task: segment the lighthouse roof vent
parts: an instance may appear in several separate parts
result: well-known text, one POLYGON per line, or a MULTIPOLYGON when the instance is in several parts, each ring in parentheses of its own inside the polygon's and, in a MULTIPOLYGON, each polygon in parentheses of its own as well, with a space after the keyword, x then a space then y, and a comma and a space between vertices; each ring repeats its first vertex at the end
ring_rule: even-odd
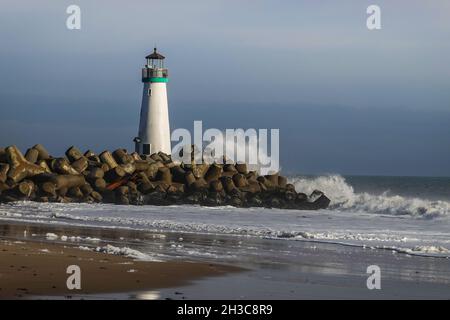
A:
POLYGON ((149 54, 151 55, 146 56, 146 59, 163 60, 166 58, 161 54, 157 52, 157 48, 155 46, 153 53, 149 54))

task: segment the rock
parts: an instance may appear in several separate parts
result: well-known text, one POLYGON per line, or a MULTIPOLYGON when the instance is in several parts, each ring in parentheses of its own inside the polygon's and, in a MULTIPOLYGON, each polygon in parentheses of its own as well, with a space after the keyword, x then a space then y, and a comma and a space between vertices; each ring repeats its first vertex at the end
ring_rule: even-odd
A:
POLYGON ((261 192, 265 193, 266 192, 269 190, 264 183, 258 181, 259 186, 261 190, 261 192))
POLYGON ((267 175, 263 176, 265 177, 267 181, 269 181, 272 187, 277 187, 278 185, 279 175, 277 174, 272 174, 271 175, 267 175))
POLYGON ((223 198, 221 194, 216 192, 210 192, 207 197, 202 201, 202 205, 209 206, 220 206, 224 204, 223 198))
POLYGON ((123 195, 119 195, 121 196, 116 197, 115 202, 118 205, 129 205, 130 203, 130 201, 127 196, 123 195))
POLYGON ((82 198, 84 195, 80 188, 78 187, 71 187, 73 188, 69 188, 67 194, 69 197, 76 198, 82 198))
POLYGON ((278 176, 278 183, 277 183, 279 187, 284 188, 286 188, 287 184, 287 178, 283 176, 278 176))
POLYGON ((329 205, 331 201, 330 199, 323 194, 323 192, 316 190, 310 195, 310 202, 313 198, 313 206, 312 206, 314 210, 322 209, 326 209, 329 205))
POLYGON ((248 182, 244 175, 240 173, 236 173, 232 178, 235 186, 240 189, 241 188, 246 187, 248 186, 248 182))
POLYGON ((68 159, 71 163, 76 161, 83 157, 83 155, 79 149, 73 146, 71 146, 65 153, 68 159))
POLYGON ((179 183, 183 183, 183 185, 186 181, 185 177, 186 175, 186 171, 178 165, 171 168, 170 171, 172 175, 173 181, 179 183))
POLYGON ((141 193, 145 195, 146 194, 150 193, 154 191, 156 187, 152 182, 148 181, 149 182, 142 182, 138 185, 138 189, 141 193))
POLYGON ((86 181, 82 175, 66 175, 46 174, 42 174, 37 176, 33 177, 36 181, 43 183, 45 182, 49 182, 54 184, 56 190, 73 188, 74 187, 79 187, 83 186, 86 182, 86 181))
POLYGON ((126 186, 129 188, 129 192, 132 192, 137 193, 138 192, 137 187, 137 185, 132 181, 128 181, 126 184, 126 186))
POLYGON ((124 195, 128 195, 129 191, 129 187, 127 186, 121 186, 116 189, 115 190, 116 195, 122 196, 124 195))
POLYGON ((207 195, 203 192, 195 192, 190 194, 184 198, 184 202, 188 204, 198 205, 203 203, 206 199, 207 195))
POLYGON ((134 162, 134 158, 130 155, 129 155, 125 149, 118 149, 114 151, 112 155, 117 163, 122 165, 126 165, 134 162))
POLYGON ((101 194, 96 191, 94 191, 90 194, 91 196, 94 200, 96 202, 102 202, 103 198, 101 194))
POLYGON ((125 170, 121 167, 120 166, 116 166, 105 173, 105 180, 109 182, 116 182, 122 179, 126 174, 125 170))
POLYGON ((33 146, 34 147, 32 148, 37 150, 39 154, 38 156, 38 160, 46 160, 50 159, 50 156, 48 152, 43 145, 39 144, 37 144, 33 146))
POLYGON ((55 197, 56 195, 56 187, 55 183, 48 181, 46 182, 44 182, 39 185, 39 188, 44 195, 47 196, 51 196, 55 197))
POLYGON ((228 177, 232 178, 237 172, 238 171, 225 171, 223 172, 222 173, 222 177, 228 177))
POLYGON ((309 202, 313 202, 319 198, 323 195, 323 192, 322 192, 318 190, 314 190, 309 196, 308 199, 309 202))
POLYGON ((244 203, 243 204, 243 200, 240 197, 236 196, 232 196, 230 202, 231 205, 237 207, 242 207, 244 203))
POLYGON ((44 169, 38 166, 27 161, 16 146, 10 146, 6 148, 6 155, 8 163, 10 167, 7 176, 10 179, 15 183, 19 182, 24 179, 44 172, 46 171, 44 169))
POLYGON ((0 195, 3 191, 8 190, 10 189, 10 187, 7 183, 0 181, 0 195))
POLYGON ((296 192, 295 186, 292 184, 288 184, 290 183, 286 184, 286 189, 290 191, 296 192))
POLYGON ((0 163, 0 182, 5 183, 7 179, 7 174, 8 172, 10 167, 9 164, 4 163, 0 163))
POLYGON ((37 202, 48 203, 50 201, 49 197, 43 196, 41 196, 37 198, 36 199, 37 202))
POLYGON ((129 198, 129 202, 131 205, 135 205, 135 206, 139 205, 143 205, 145 204, 144 200, 144 196, 139 193, 137 193, 131 192, 128 197, 129 198))
POLYGON ((136 178, 137 186, 138 189, 141 193, 146 194, 154 190, 155 188, 155 186, 153 184, 143 172, 139 172, 141 173, 138 173, 136 178))
POLYGON ((306 194, 302 193, 298 193, 297 196, 296 201, 300 203, 305 202, 308 200, 308 196, 306 194))
POLYGON ((94 200, 91 196, 85 196, 81 199, 79 199, 80 202, 85 203, 92 203, 96 202, 94 200))
POLYGON ((272 182, 272 181, 267 178, 268 177, 261 176, 257 178, 257 181, 260 182, 261 185, 265 187, 262 189, 269 190, 275 188, 275 186, 272 182))
POLYGON ((170 185, 172 182, 172 177, 170 169, 169 169, 165 167, 161 167, 158 171, 156 176, 156 180, 159 181, 161 181, 165 183, 170 185))
MULTIPOLYGON (((99 156, 97 155, 91 155, 87 157, 89 161, 92 161, 93 162, 102 164, 102 162, 99 156)), ((105 164, 106 166, 108 165, 106 164, 105 164)), ((109 166, 108 167, 109 169, 109 166)))
POLYGON ((236 165, 235 163, 235 168, 240 174, 247 175, 248 173, 248 171, 247 164, 243 163, 237 163, 236 165))
POLYGON ((25 159, 31 163, 36 164, 38 160, 39 154, 38 150, 34 149, 35 148, 31 148, 29 149, 28 149, 25 155, 25 159))
POLYGON ((51 173, 51 170, 49 166, 48 165, 46 160, 38 160, 37 165, 42 168, 43 168, 46 173, 51 173))
POLYGON ((297 196, 298 195, 294 192, 296 191, 288 190, 285 193, 285 200, 290 201, 288 202, 292 202, 296 200, 297 196))
POLYGON ((87 178, 94 180, 96 179, 103 178, 105 174, 103 170, 102 169, 97 167, 94 167, 90 169, 87 175, 87 178))
POLYGON ((196 180, 189 186, 191 190, 192 190, 195 192, 203 192, 207 190, 208 186, 208 185, 204 179, 201 178, 196 180))
POLYGON ((167 183, 162 181, 157 181, 152 183, 155 185, 155 191, 158 192, 163 193, 165 194, 167 190, 170 186, 171 185, 167 183))
POLYGON ((92 195, 90 194, 95 191, 93 189, 93 188, 89 183, 85 183, 83 186, 79 187, 81 192, 82 192, 84 196, 92 195))
POLYGON ((105 188, 101 190, 95 190, 97 189, 93 186, 94 187, 94 191, 91 195, 91 197, 94 192, 98 192, 102 197, 102 202, 105 203, 115 203, 115 200, 116 196, 114 191, 109 189, 105 188))
POLYGON ((248 202, 248 206, 251 207, 259 207, 263 206, 263 202, 259 196, 257 195, 253 195, 255 196, 249 197, 248 202))
POLYGON ((104 151, 99 155, 100 161, 108 165, 110 169, 113 169, 117 167, 118 165, 117 163, 110 152, 108 151, 104 151))
POLYGON ((160 162, 156 162, 151 164, 150 164, 145 172, 148 178, 151 179, 155 179, 156 175, 157 174, 159 169, 162 166, 158 165, 160 164, 160 162))
POLYGON ((213 165, 210 165, 208 170, 206 173, 204 178, 207 183, 209 183, 212 181, 218 180, 221 176, 223 172, 223 171, 222 167, 216 164, 211 164, 213 165))
POLYGON ((223 192, 224 189, 222 183, 220 181, 216 180, 210 182, 210 189, 212 192, 219 193, 223 192))
POLYGON ((257 175, 255 171, 253 171, 249 172, 246 176, 245 174, 247 180, 250 182, 257 182, 257 175))
POLYGON ((192 172, 188 171, 190 172, 186 172, 185 179, 187 187, 188 186, 192 185, 196 180, 195 177, 192 172))
POLYGON ((12 202, 20 201, 21 199, 10 194, 8 193, 10 192, 5 192, 1 194, 0 197, 1 202, 5 203, 12 202))
POLYGON ((78 173, 81 173, 85 171, 88 167, 88 159, 83 156, 79 158, 79 159, 72 162, 71 165, 78 173))
POLYGON ((159 189, 155 189, 155 191, 146 195, 144 195, 144 203, 148 205, 167 205, 168 203, 166 200, 166 193, 162 191, 162 190, 158 188, 159 189))
POLYGON ((106 150, 98 156, 89 150, 83 154, 74 146, 66 151, 66 157, 52 158, 42 145, 36 145, 23 156, 15 145, 4 149, 0 147, 0 202, 8 202, 26 199, 47 202, 98 202, 139 205, 145 204, 164 205, 189 203, 209 206, 230 205, 241 207, 249 206, 315 210, 325 208, 330 204, 330 200, 321 192, 316 190, 308 197, 302 193, 297 193, 294 185, 287 183, 287 179, 277 173, 260 177, 254 170, 249 172, 246 164, 242 163, 234 164, 200 163, 191 156, 191 163, 174 163, 170 156, 163 153, 149 155, 128 154, 125 149, 117 149, 112 154, 106 150))
POLYGON ((221 180, 220 180, 223 186, 226 193, 231 193, 236 189, 237 189, 234 183, 232 178, 230 177, 221 177, 221 180))
POLYGON ((135 171, 140 172, 145 172, 149 167, 149 163, 147 161, 141 160, 134 160, 134 163, 135 171))
POLYGON ((161 158, 163 162, 169 162, 171 161, 171 157, 168 155, 162 152, 159 152, 158 154, 160 158, 161 158))
POLYGON ((126 164, 120 165, 120 166, 126 173, 130 175, 134 173, 135 171, 135 164, 131 162, 126 164))
POLYGON ((83 154, 84 156, 85 157, 89 159, 90 158, 95 158, 96 156, 96 155, 92 150, 88 150, 83 154))
POLYGON ((223 171, 226 172, 233 172, 233 176, 234 174, 234 173, 238 172, 237 171, 234 165, 232 164, 225 164, 223 167, 223 171))
POLYGON ((281 203, 280 199, 276 197, 272 197, 271 199, 270 197, 268 204, 269 202, 269 207, 273 208, 277 208, 281 207, 281 203))
POLYGON ((171 184, 167 190, 167 193, 170 194, 184 194, 185 190, 185 185, 180 183, 173 183, 172 186, 171 184))
POLYGON ((56 198, 65 198, 69 189, 68 187, 60 187, 62 188, 57 188, 56 191, 58 197, 56 198))
POLYGON ((99 191, 103 192, 106 188, 107 184, 106 181, 102 178, 97 178, 99 179, 95 179, 92 183, 93 188, 97 191, 99 191))
POLYGON ((59 174, 66 175, 77 175, 80 173, 72 167, 69 163, 67 159, 63 158, 56 158, 58 159, 53 159, 51 163, 51 169, 55 172, 59 174))
POLYGON ((242 191, 247 192, 252 194, 259 193, 261 192, 261 188, 259 183, 257 182, 251 181, 245 186, 240 188, 241 190, 242 191))
POLYGON ((16 195, 22 198, 29 198, 36 188, 33 182, 25 180, 25 181, 20 182, 13 190, 15 191, 16 195))
POLYGON ((200 178, 204 178, 205 175, 209 168, 209 165, 207 164, 198 164, 200 165, 195 165, 192 169, 192 173, 193 173, 195 178, 199 179, 200 178))
POLYGON ((136 161, 142 161, 142 160, 138 153, 136 152, 132 152, 134 153, 131 153, 132 158, 136 161))
POLYGON ((153 154, 149 157, 152 159, 157 162, 162 162, 163 160, 160 156, 159 154, 153 154))
POLYGON ((4 148, 0 148, 0 163, 5 163, 7 162, 7 158, 6 153, 4 148))

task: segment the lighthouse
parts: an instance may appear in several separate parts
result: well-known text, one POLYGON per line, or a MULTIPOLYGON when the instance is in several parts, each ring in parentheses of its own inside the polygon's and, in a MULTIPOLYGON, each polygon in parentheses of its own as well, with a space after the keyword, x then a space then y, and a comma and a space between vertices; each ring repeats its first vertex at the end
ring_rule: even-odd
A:
POLYGON ((155 49, 150 55, 146 56, 146 63, 142 70, 142 74, 143 90, 139 129, 138 136, 134 139, 135 145, 135 151, 140 154, 149 155, 160 151, 167 154, 171 155, 170 133, 167 92, 168 69, 164 67, 164 59, 166 58, 155 49))

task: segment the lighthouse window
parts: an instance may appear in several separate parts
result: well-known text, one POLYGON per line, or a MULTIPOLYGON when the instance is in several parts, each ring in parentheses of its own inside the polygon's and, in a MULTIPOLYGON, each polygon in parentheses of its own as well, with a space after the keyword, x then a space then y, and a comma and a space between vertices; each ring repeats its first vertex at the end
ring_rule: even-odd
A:
POLYGON ((151 96, 151 89, 149 87, 148 92, 148 96, 151 96))
POLYGON ((143 154, 148 154, 146 155, 150 154, 150 144, 143 144, 143 154))

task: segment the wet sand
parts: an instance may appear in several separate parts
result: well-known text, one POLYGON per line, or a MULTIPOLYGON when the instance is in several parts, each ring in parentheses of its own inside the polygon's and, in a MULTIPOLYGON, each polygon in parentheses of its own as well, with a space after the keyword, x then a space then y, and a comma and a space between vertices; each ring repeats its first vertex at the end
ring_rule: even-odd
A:
POLYGON ((256 237, 125 229, 15 222, 3 222, 0 228, 0 264, 0 296, 4 298, 71 299, 281 299, 450 299, 450 259, 412 256, 391 251, 308 241, 290 241, 265 239, 256 237), (169 262, 138 262, 119 256, 83 251, 69 246, 103 247, 108 244, 118 247, 128 247, 169 262), (67 277, 65 268, 70 264, 78 264, 82 267, 83 290, 79 292, 64 290, 67 277), (371 265, 378 265, 381 270, 381 290, 368 290, 366 283, 368 276, 367 267, 371 265), (62 236, 81 236, 81 240, 72 241, 62 240, 62 236), (60 237, 56 239, 47 239, 47 233, 54 233, 60 237), (33 271, 38 269, 41 279, 34 279, 33 271), (131 269, 139 270, 135 273, 127 273, 131 269), (47 248, 51 253, 38 251, 47 248), (4 274, 9 275, 9 280, 5 281, 4 274))
POLYGON ((78 248, 52 243, 42 243, 26 241, 9 241, 1 240, 0 245, 0 299, 21 299, 47 297, 53 297, 70 298, 75 295, 89 296, 104 293, 135 292, 186 285, 192 280, 221 275, 238 270, 237 268, 213 264, 174 261, 162 262, 151 262, 137 261, 121 256, 82 250, 78 248), (69 290, 66 284, 67 278, 71 275, 66 273, 69 265, 78 265, 81 270, 81 290, 69 290))

